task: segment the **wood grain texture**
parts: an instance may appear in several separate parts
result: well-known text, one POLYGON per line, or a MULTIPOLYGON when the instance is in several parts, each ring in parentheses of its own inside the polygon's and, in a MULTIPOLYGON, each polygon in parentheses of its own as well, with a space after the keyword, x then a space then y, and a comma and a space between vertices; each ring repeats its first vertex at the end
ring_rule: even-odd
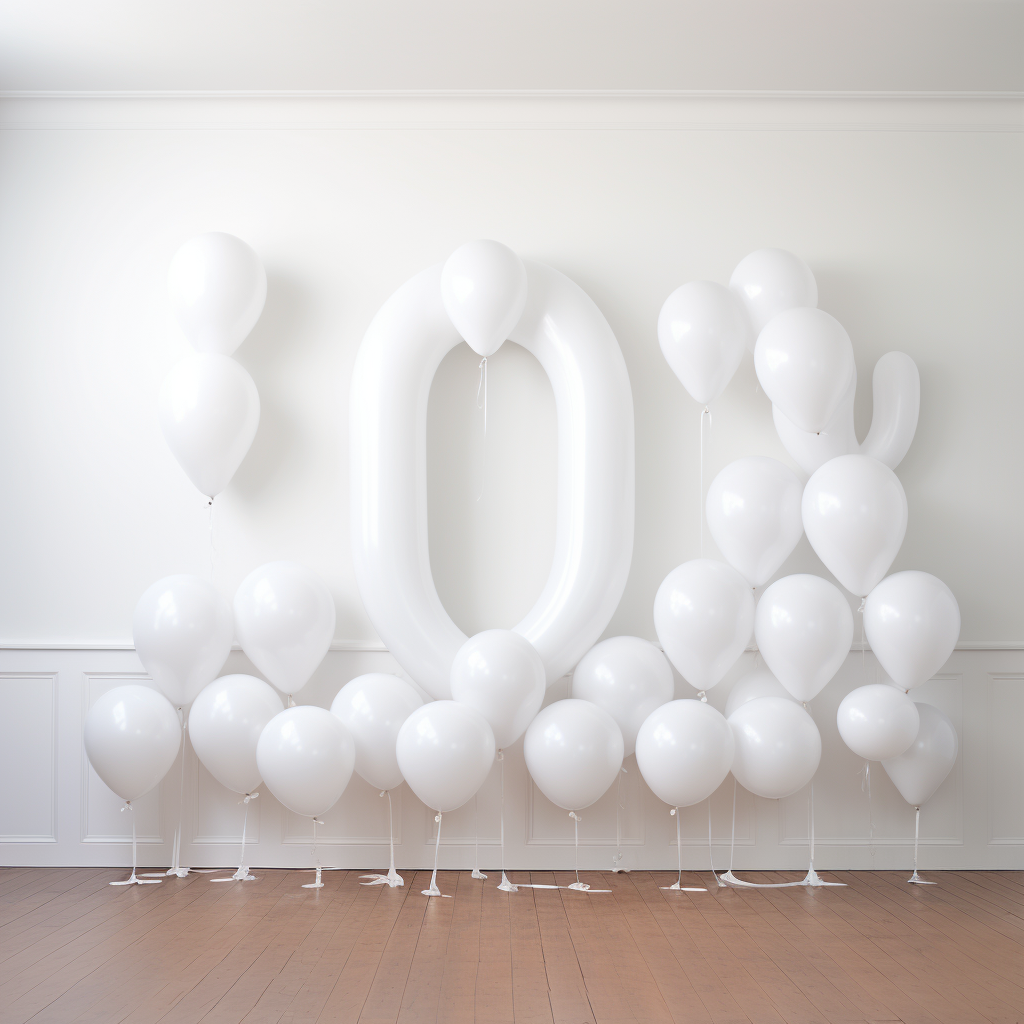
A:
MULTIPOLYGON (((0 869, 0 1024, 280 1024, 422 1022, 501 1024, 859 1024, 1020 1024, 1024 1019, 1024 872, 952 872, 931 874, 935 887, 909 887, 902 872, 837 872, 844 889, 719 889, 709 875, 688 874, 683 884, 709 887, 705 893, 667 890, 675 876, 666 873, 584 874, 584 880, 608 893, 569 891, 570 873, 513 872, 513 882, 562 886, 507 894, 496 889, 497 876, 481 883, 466 872, 440 872, 439 886, 451 899, 424 898, 430 872, 408 871, 404 888, 362 886, 356 872, 326 872, 322 891, 302 889, 307 872, 262 869, 257 882, 211 884, 207 875, 167 879, 161 886, 111 888, 119 869, 0 869)), ((770 872, 745 876, 752 881, 782 881, 789 877, 770 872)))

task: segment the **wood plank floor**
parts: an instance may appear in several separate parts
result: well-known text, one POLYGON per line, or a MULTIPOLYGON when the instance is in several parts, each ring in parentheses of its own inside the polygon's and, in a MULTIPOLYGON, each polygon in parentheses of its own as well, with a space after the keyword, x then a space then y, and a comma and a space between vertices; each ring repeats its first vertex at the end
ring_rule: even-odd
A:
MULTIPOLYGON (((612 892, 588 894, 562 889, 524 889, 508 895, 466 873, 441 872, 438 884, 452 899, 426 899, 427 872, 408 871, 404 889, 361 886, 357 872, 325 872, 322 891, 300 888, 312 876, 300 871, 260 870, 258 882, 213 884, 205 874, 143 887, 110 887, 124 870, 0 868, 0 1024, 92 1022, 96 1024, 298 1024, 302 1022, 519 1022, 523 1024, 656 1024, 660 1022, 838 1024, 899 1021, 908 1024, 1024 1023, 1024 872, 947 872, 930 875, 938 886, 907 886, 905 872, 840 872, 829 875, 847 888, 665 891, 675 876, 666 873, 586 874, 591 886, 612 892)), ((568 873, 510 873, 514 881, 567 885, 568 873)), ((750 881, 784 881, 798 876, 747 874, 750 881)), ((690 874, 684 884, 709 885, 712 876, 690 874)))

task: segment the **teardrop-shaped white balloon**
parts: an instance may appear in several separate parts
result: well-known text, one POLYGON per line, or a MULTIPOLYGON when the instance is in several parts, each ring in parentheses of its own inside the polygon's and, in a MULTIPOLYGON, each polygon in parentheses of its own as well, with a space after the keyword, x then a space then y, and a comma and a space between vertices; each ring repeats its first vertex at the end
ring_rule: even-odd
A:
POLYGON ((801 430, 815 432, 824 430, 840 406, 855 378, 855 359, 849 335, 837 320, 823 311, 806 307, 784 311, 768 322, 759 335, 754 350, 755 369, 760 383, 769 399, 801 430))
POLYGON ((741 298, 753 328, 749 346, 752 350, 757 336, 767 323, 780 312, 799 307, 817 307, 818 292, 814 275, 804 261, 790 252, 780 249, 760 249, 749 254, 735 267, 728 286, 741 298))
POLYGON ((913 570, 896 573, 886 578, 867 595, 864 610, 864 626, 867 640, 883 668, 898 685, 906 691, 931 679, 950 657, 959 638, 961 619, 957 600, 946 584, 931 574, 913 570))
POLYGON ((736 460, 725 467, 712 482, 707 494, 706 509, 709 531, 726 561, 742 575, 752 587, 763 586, 778 570, 793 551, 803 533, 801 506, 803 486, 794 472, 777 460, 765 457, 751 456, 736 460))
POLYGON ((862 455, 847 455, 828 461, 812 475, 805 488, 802 501, 802 519, 809 542, 822 562, 847 590, 859 597, 866 597, 884 577, 900 549, 906 532, 908 513, 907 499, 901 483, 893 471, 878 461, 862 455))
POLYGON ((189 478, 201 493, 212 498, 226 487, 250 448, 259 424, 260 402, 257 388, 250 375, 233 359, 217 353, 203 352, 187 357, 172 368, 163 381, 159 392, 158 411, 161 429, 173 454, 189 478))
POLYGON ((887 684, 876 683, 856 688, 843 699, 837 711, 837 727, 844 742, 855 754, 868 760, 880 761, 901 755, 910 747, 918 733, 920 722, 918 708, 908 695, 887 684))
POLYGON ((484 357, 492 355, 506 339, 518 322, 525 306, 527 295, 527 275, 524 263, 517 254, 507 246, 493 240, 479 240, 464 244, 451 255, 444 265, 441 280, 442 298, 445 309, 455 328, 472 349, 484 357))
POLYGON ((882 761, 885 771, 905 800, 912 806, 919 807, 930 799, 945 780, 955 763, 958 751, 958 737, 953 722, 937 708, 927 703, 917 703, 920 721, 918 732, 911 746, 902 754, 882 761))

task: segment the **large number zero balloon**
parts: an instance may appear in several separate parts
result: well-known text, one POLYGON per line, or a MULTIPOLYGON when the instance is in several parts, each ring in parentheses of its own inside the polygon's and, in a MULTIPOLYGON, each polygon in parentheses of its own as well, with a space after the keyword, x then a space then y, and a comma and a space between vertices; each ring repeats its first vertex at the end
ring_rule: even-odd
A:
POLYGON ((752 587, 763 586, 776 572, 793 551, 803 533, 801 513, 802 484, 793 471, 775 459, 753 456, 739 459, 729 464, 715 477, 708 491, 706 509, 709 531, 726 561, 742 575, 752 587))
POLYGON ((637 764, 644 779, 656 796, 671 806, 680 807, 690 806, 708 799, 723 782, 732 767, 735 744, 730 725, 722 714, 708 704, 694 700, 675 700, 661 706, 646 719, 639 732, 636 745, 637 764))
POLYGON ((350 781, 354 766, 355 750, 351 736, 338 717, 323 708, 312 706, 296 706, 286 709, 274 717, 263 730, 257 745, 257 765, 263 781, 277 799, 288 809, 299 815, 313 817, 326 813, 339 799, 350 781))
POLYGON ((134 801, 157 786, 174 763, 181 743, 181 729, 175 709, 164 696, 147 686, 133 684, 113 688, 99 697, 89 710, 84 723, 84 744, 89 760, 100 779, 117 795, 128 802, 134 801))
POLYGON ((212 498, 224 489, 247 454, 257 431, 260 415, 260 401, 256 385, 243 367, 227 356, 212 352, 200 352, 187 357, 172 368, 162 382, 158 398, 158 415, 162 431, 170 449, 186 474, 200 492, 212 498))
POLYGON ((819 764, 822 750, 820 734, 811 716, 793 701, 774 697, 763 697, 741 705, 728 719, 736 743, 732 771, 738 782, 755 795, 770 799, 780 799, 797 792, 810 782, 819 764))
POLYGON ((615 780, 622 766, 624 746, 621 731, 612 716, 592 703, 577 699, 567 699, 553 703, 541 711, 527 730, 524 742, 524 752, 527 768, 541 792, 555 805, 570 811, 586 808, 601 798, 615 780))
POLYGON ((655 629, 665 652, 676 669, 698 690, 706 690, 718 683, 746 647, 752 633, 755 607, 751 589, 737 571, 726 564, 706 559, 685 562, 668 574, 656 594, 654 612, 655 629))
POLYGON ((196 350, 230 355, 251 331, 263 311, 267 290, 266 273, 256 252, 242 240, 225 233, 211 232, 194 237, 182 245, 172 258, 168 275, 168 288, 172 309, 184 333, 196 350))
POLYGON ((881 462, 863 455, 852 454, 829 460, 813 474, 805 487, 802 503, 803 524, 811 546, 825 565, 846 589, 863 598, 882 580, 900 549, 906 532, 908 512, 905 492, 895 473, 881 462))
POLYGON ((234 630, 230 608, 213 585, 199 577, 184 574, 163 578, 147 589, 137 603, 133 617, 133 639, 140 660, 157 687, 174 705, 180 707, 191 703, 202 689, 216 677, 230 653, 234 630))
POLYGON ((842 700, 837 713, 837 726, 842 739, 855 754, 868 760, 883 760, 903 754, 914 741, 919 729, 920 721, 918 708, 908 695, 890 686, 876 683, 854 689, 842 700))
POLYGON ((719 396, 731 380, 747 347, 751 331, 748 319, 737 296, 724 286, 710 281, 693 281, 678 288, 666 300, 659 315, 658 328, 659 343, 664 357, 689 394, 701 405, 705 405, 719 396))
POLYGON ((326 654, 334 635, 336 613, 330 590, 321 578, 301 564, 289 560, 264 564, 250 574, 239 586, 234 599, 234 616, 235 630, 242 648, 258 669, 284 693, 295 694, 304 686, 326 654))
POLYGON ((955 763, 958 751, 958 737, 952 722, 936 707, 923 703, 917 703, 920 723, 917 735, 908 749, 900 755, 883 760, 883 768, 905 800, 917 808, 931 798, 948 775, 955 763))
POLYGON ((403 780, 396 753, 396 743, 399 730, 407 718, 424 704, 422 699, 406 681, 396 676, 382 673, 371 673, 354 678, 343 686, 332 703, 331 710, 345 725, 353 739, 355 747, 355 771, 375 789, 384 791, 396 788, 403 780))
POLYGON ((482 712, 491 727, 498 749, 506 748, 518 740, 541 707, 547 688, 545 668, 540 656, 528 641, 518 633, 506 630, 487 630, 469 639, 458 652, 452 665, 451 684, 452 699, 482 712))
POLYGON ((610 638, 596 645, 582 658, 573 675, 571 697, 591 702, 611 714, 622 731, 626 757, 635 752, 637 734, 644 721, 655 709, 672 700, 674 693, 674 679, 671 666, 663 653, 646 640, 635 637, 624 636, 610 638))
POLYGON ((283 702, 273 688, 265 682, 250 675, 235 674, 219 678, 205 688, 194 701, 188 720, 190 739, 200 761, 221 785, 236 793, 247 794, 255 790, 261 780, 256 754, 259 739, 268 722, 284 710, 283 702))
POLYGON ((405 779, 418 798, 428 807, 443 813, 456 809, 470 800, 484 783, 494 762, 496 747, 493 733, 485 718, 479 711, 453 701, 434 701, 424 705, 412 713, 399 729, 396 746, 398 764, 405 779))
POLYGON ((757 606, 754 629, 757 646, 768 667, 792 696, 801 702, 811 701, 835 675, 849 653, 853 636, 853 615, 847 600, 835 586, 820 577, 808 574, 797 574, 779 579, 765 590, 757 606))
POLYGON ((867 596, 864 609, 864 626, 867 640, 883 668, 901 688, 908 690, 929 680, 950 657, 959 637, 961 620, 958 604, 950 589, 932 574, 913 570, 896 573, 884 579, 867 596))

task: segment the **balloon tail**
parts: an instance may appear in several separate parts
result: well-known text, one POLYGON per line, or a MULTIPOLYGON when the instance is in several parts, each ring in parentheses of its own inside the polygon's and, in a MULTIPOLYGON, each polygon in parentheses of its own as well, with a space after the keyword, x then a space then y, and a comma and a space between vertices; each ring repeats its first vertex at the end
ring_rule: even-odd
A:
POLYGON ((479 365, 480 374, 477 395, 477 409, 483 411, 483 440, 481 456, 480 488, 476 498, 477 503, 482 499, 485 483, 486 454, 487 418, 487 357, 483 357, 479 365))
POLYGON ((713 862, 712 829, 712 820, 711 799, 709 796, 708 801, 708 825, 709 847, 709 862, 711 867, 711 871, 716 883, 720 887, 727 887, 726 883, 722 882, 719 878, 715 870, 713 862))
POLYGON ((441 893, 436 883, 442 818, 442 813, 438 812, 435 817, 435 821, 438 827, 435 848, 435 856, 434 865, 429 888, 425 890, 420 890, 422 894, 429 897, 433 896, 445 898, 451 898, 451 897, 441 893))
POLYGON ((499 748, 497 755, 500 767, 500 838, 501 860, 501 880, 497 887, 501 890, 507 892, 513 892, 518 891, 518 886, 510 882, 506 876, 504 854, 505 850, 504 841, 504 758, 503 751, 499 748))
POLYGON ((317 850, 317 825, 324 823, 314 816, 313 819, 313 840, 311 848, 311 857, 316 860, 315 877, 315 881, 312 883, 303 884, 302 888, 311 888, 318 889, 324 886, 322 879, 322 867, 319 861, 317 850))
POLYGON ((208 525, 209 541, 210 573, 211 583, 216 584, 215 569, 215 546, 214 523, 214 497, 208 498, 208 525))
POLYGON ((704 416, 708 416, 708 432, 709 446, 712 423, 712 419, 709 407, 706 405, 700 415, 700 456, 699 497, 700 541, 700 557, 703 558, 704 552, 704 519, 705 513, 704 504, 705 504, 703 483, 704 475, 704 416))
POLYGON ((132 885, 161 884, 162 879, 152 880, 141 878, 137 876, 137 847, 136 824, 134 816, 134 809, 131 805, 131 801, 125 801, 125 807, 121 808, 122 813, 126 808, 131 813, 132 817, 132 870, 130 878, 126 880, 109 882, 109 884, 115 886, 132 885))
POLYGON ((920 806, 915 807, 915 835, 914 858, 914 864, 912 876, 907 883, 928 885, 937 883, 923 880, 918 873, 919 826, 920 818, 920 806))
POLYGON ((590 888, 589 884, 581 882, 579 876, 578 860, 579 850, 578 827, 580 816, 574 811, 570 811, 569 816, 574 820, 575 852, 575 873, 576 881, 568 886, 569 889, 581 891, 588 891, 590 888))
POLYGON ((730 851, 730 856, 729 873, 731 874, 734 864, 735 840, 736 810, 736 804, 738 783, 734 776, 734 788, 732 808, 732 825, 730 851))
POLYGON ((625 809, 622 799, 622 791, 623 777, 628 771, 623 767, 619 772, 617 784, 616 811, 616 852, 612 859, 613 873, 629 873, 630 869, 620 866, 624 856, 622 848, 621 811, 625 809))
POLYGON ((677 856, 678 872, 677 881, 670 886, 660 887, 664 890, 695 892, 694 891, 706 892, 708 890, 703 887, 683 887, 681 883, 681 840, 679 808, 677 807, 670 810, 670 815, 674 816, 676 820, 677 856))
POLYGON ((875 848, 873 839, 875 827, 873 817, 873 806, 871 788, 870 761, 865 760, 863 771, 862 792, 866 792, 868 804, 869 832, 869 855, 871 859, 872 869, 874 868, 875 848))
POLYGON ((393 814, 391 792, 388 790, 379 792, 381 799, 387 794, 389 809, 390 866, 386 875, 378 873, 361 875, 360 879, 368 879, 360 884, 367 885, 387 885, 392 888, 404 885, 404 879, 395 869, 394 846, 393 814))
POLYGON ((479 870, 479 833, 478 810, 478 793, 474 797, 474 827, 475 831, 474 848, 474 866, 471 877, 475 879, 486 879, 487 875, 479 870))

